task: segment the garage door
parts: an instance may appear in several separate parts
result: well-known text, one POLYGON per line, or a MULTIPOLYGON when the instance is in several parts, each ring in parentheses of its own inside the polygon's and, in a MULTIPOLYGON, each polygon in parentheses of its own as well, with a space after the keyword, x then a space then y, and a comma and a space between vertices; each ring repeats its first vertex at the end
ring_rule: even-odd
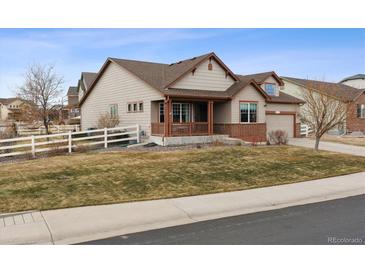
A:
POLYGON ((293 137, 294 128, 294 123, 293 119, 294 119, 293 115, 266 115, 267 125, 267 133, 277 130, 283 130, 287 132, 288 136, 289 137, 293 137))

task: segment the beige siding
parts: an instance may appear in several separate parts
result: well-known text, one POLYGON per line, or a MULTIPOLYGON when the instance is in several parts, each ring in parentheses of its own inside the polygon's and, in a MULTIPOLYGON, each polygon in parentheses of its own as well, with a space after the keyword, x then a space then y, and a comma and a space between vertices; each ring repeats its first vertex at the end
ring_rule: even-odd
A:
POLYGON ((215 102, 213 108, 213 119, 214 123, 231 123, 231 101, 227 101, 229 102, 215 102))
POLYGON ((239 103, 241 101, 257 101, 258 103, 257 116, 258 114, 257 121, 259 123, 265 123, 266 118, 265 117, 265 113, 266 109, 265 104, 265 100, 263 96, 251 85, 249 85, 236 94, 233 98, 231 102, 231 122, 234 123, 238 123, 240 122, 239 103))
POLYGON ((226 77, 226 73, 224 69, 216 62, 212 59, 213 69, 208 71, 209 60, 207 60, 200 65, 199 65, 193 75, 192 73, 189 73, 177 82, 171 86, 172 88, 195 89, 205 90, 224 91, 234 83, 234 79, 229 76, 226 77))
POLYGON ((81 125, 83 130, 92 127, 96 127, 99 115, 110 112, 109 111, 110 104, 118 104, 118 111, 120 122, 120 126, 139 124, 142 130, 145 130, 148 136, 150 134, 151 114, 151 101, 156 100, 163 99, 162 94, 148 85, 137 77, 121 67, 111 62, 81 107, 81 125), (143 101, 144 105, 144 111, 135 113, 127 113, 127 102, 134 102, 136 101, 143 101))
POLYGON ((348 80, 344 82, 343 83, 343 84, 356 88, 361 89, 365 89, 365 79, 355 79, 353 80, 348 80))
POLYGON ((300 99, 303 99, 303 92, 305 91, 304 87, 302 87, 298 85, 291 82, 287 81, 284 79, 285 86, 283 90, 281 91, 283 92, 290 95, 300 99))
POLYGON ((265 89, 265 83, 269 83, 276 84, 276 93, 277 97, 279 95, 279 91, 280 89, 279 84, 275 78, 271 76, 266 79, 264 81, 261 85, 261 87, 264 91, 265 89))

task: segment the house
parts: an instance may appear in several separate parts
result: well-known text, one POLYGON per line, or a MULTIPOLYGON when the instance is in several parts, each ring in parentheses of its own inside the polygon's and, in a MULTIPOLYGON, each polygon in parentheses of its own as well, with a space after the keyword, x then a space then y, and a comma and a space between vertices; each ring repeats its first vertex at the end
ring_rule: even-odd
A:
POLYGON ((62 115, 59 116, 63 119, 59 119, 66 122, 69 124, 80 124, 80 113, 79 102, 86 92, 91 85, 91 83, 95 80, 97 73, 87 72, 82 72, 77 86, 70 86, 67 93, 68 103, 67 107, 62 109, 62 115), (67 111, 65 119, 64 112, 67 111))
POLYGON ((19 121, 22 119, 21 114, 22 114, 21 107, 25 102, 25 101, 19 98, 0 98, 0 121, 19 121))
POLYGON ((308 88, 319 93, 325 94, 334 98, 344 103, 348 104, 348 110, 344 129, 348 132, 361 131, 365 131, 365 90, 358 89, 341 83, 336 83, 303 79, 288 77, 282 77, 285 84, 285 88, 284 92, 292 96, 302 99, 303 98, 303 94, 308 88))
POLYGON ((285 130, 289 137, 298 137, 300 125, 297 114, 302 100, 282 92, 285 83, 275 72, 271 72, 249 75, 238 75, 231 71, 214 52, 169 64, 158 63, 112 58, 108 58, 101 68, 92 84, 80 101, 81 113, 81 126, 83 130, 96 127, 98 119, 103 113, 109 113, 111 118, 118 117, 121 125, 140 124, 143 135, 160 144, 204 142, 213 140, 215 136, 229 136, 249 141, 266 141, 268 132, 279 129, 285 130))
POLYGON ((80 79, 78 82, 77 90, 79 99, 80 102, 81 100, 81 99, 89 88, 94 80, 96 79, 97 73, 89 72, 82 72, 81 75, 80 79))
POLYGON ((340 81, 340 83, 350 86, 355 87, 353 88, 364 89, 365 91, 365 74, 358 74, 351 76, 343 79, 343 80, 340 81))
POLYGON ((72 86, 70 87, 69 88, 67 93, 68 103, 67 107, 68 113, 68 117, 67 124, 79 124, 80 122, 80 110, 78 105, 79 103, 79 98, 78 91, 77 87, 72 86))

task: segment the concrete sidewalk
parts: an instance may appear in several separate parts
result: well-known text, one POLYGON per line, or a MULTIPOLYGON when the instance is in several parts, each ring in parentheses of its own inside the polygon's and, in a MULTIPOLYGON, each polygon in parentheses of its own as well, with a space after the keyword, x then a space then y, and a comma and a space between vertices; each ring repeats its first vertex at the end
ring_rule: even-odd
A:
MULTIPOLYGON (((349 145, 337 143, 332 142, 320 141, 319 145, 319 149, 334 152, 349 154, 357 156, 361 156, 365 157, 365 147, 349 145)), ((291 138, 287 144, 292 145, 309 148, 314 148, 315 142, 314 140, 307 138, 291 138)))
POLYGON ((93 206, 37 212, 30 212, 0 215, 0 244, 69 244, 160 228, 237 215, 286 207, 346 197, 365 194, 365 172, 354 174, 293 184, 284 185, 248 190, 197 196, 160 200, 97 206, 93 206))

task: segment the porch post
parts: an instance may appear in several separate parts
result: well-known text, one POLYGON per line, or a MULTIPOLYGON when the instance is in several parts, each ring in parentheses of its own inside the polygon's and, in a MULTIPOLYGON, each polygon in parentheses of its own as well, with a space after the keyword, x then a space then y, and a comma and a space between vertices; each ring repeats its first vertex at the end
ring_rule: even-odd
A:
POLYGON ((166 97, 164 103, 164 136, 166 137, 171 136, 170 124, 170 120, 171 104, 171 99, 168 97, 166 97))
POLYGON ((208 118, 208 135, 212 135, 213 133, 213 102, 214 101, 210 100, 208 102, 208 116, 207 114, 208 118))

